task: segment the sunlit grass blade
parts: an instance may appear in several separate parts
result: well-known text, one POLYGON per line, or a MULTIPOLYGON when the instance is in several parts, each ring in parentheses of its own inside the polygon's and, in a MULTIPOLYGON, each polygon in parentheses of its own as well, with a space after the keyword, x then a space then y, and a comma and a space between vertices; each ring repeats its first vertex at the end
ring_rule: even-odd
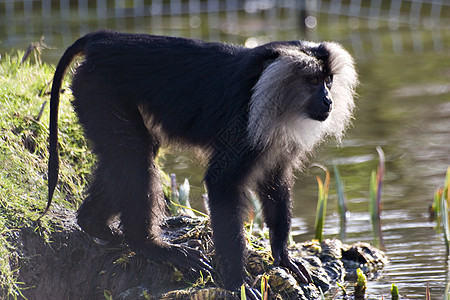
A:
POLYGON ((444 237, 446 245, 446 249, 448 253, 449 252, 450 242, 450 229, 448 211, 448 205, 447 201, 444 197, 444 193, 441 202, 441 208, 442 214, 441 218, 442 220, 444 237))
POLYGON ((337 190, 338 202, 338 213, 340 217, 340 238, 341 240, 345 240, 346 228, 347 200, 346 198, 344 184, 342 180, 337 165, 333 165, 335 177, 337 190))
POLYGON ((104 290, 103 294, 105 299, 107 300, 111 300, 113 299, 111 291, 107 290, 104 290))
POLYGON ((336 282, 336 284, 340 289, 342 295, 345 300, 347 296, 347 292, 345 284, 341 284, 338 282, 336 282))
POLYGON ((448 201, 450 201, 450 165, 447 169, 446 177, 444 187, 444 192, 447 193, 447 197, 446 195, 448 201))
POLYGON ((440 203, 441 205, 441 210, 440 208, 441 214, 442 226, 445 240, 447 253, 449 252, 450 246, 450 229, 449 212, 448 210, 450 198, 450 191, 449 187, 450 183, 450 167, 448 167, 443 190, 440 203))
POLYGON ((447 169, 446 178, 445 176, 444 186, 439 188, 435 191, 434 196, 433 202, 430 208, 430 214, 431 218, 435 218, 436 222, 436 230, 438 233, 443 232, 446 245, 447 252, 449 252, 450 244, 450 218, 448 209, 450 205, 450 169, 450 165, 447 169))
POLYGON ((261 290, 262 300, 267 300, 268 298, 268 275, 263 275, 261 278, 261 290))
POLYGON ((321 165, 317 164, 312 165, 319 167, 325 171, 326 175, 325 180, 323 183, 319 176, 316 177, 318 184, 318 199, 316 215, 315 226, 315 237, 319 242, 323 242, 323 230, 326 214, 326 210, 330 180, 330 174, 327 168, 321 165))
POLYGON ((246 297, 245 284, 242 284, 241 287, 240 299, 242 300, 246 300, 247 299, 246 297))
POLYGON ((426 300, 431 300, 430 290, 429 286, 429 282, 427 282, 426 291, 426 300))

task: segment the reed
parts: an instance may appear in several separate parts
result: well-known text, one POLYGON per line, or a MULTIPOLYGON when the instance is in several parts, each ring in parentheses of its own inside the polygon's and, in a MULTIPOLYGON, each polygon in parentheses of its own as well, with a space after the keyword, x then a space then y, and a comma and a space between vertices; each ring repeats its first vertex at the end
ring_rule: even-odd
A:
POLYGON ((190 189, 190 184, 188 179, 186 177, 182 185, 180 185, 178 193, 178 200, 180 204, 180 205, 191 208, 190 207, 189 197, 190 189))
POLYGON ((450 198, 450 188, 449 190, 450 182, 450 165, 447 169, 447 171, 445 181, 440 203, 441 204, 440 208, 442 225, 444 236, 446 246, 447 254, 449 253, 450 243, 450 231, 449 210, 448 210, 450 198))
POLYGON ((380 217, 382 209, 382 189, 385 170, 385 156, 383 151, 380 146, 376 148, 379 156, 379 164, 376 172, 372 170, 370 182, 369 199, 369 211, 370 211, 374 237, 374 244, 379 247, 383 248, 384 246, 381 227, 381 217, 380 217))
POLYGON ((338 213, 340 217, 340 238, 343 242, 345 240, 346 232, 346 223, 347 205, 347 201, 345 193, 345 189, 344 184, 341 178, 340 173, 337 166, 335 164, 333 167, 334 171, 337 191, 338 203, 338 213))
POLYGON ((444 188, 440 187, 435 191, 434 196, 433 202, 430 208, 430 218, 435 219, 436 223, 436 230, 439 234, 441 231, 441 200, 443 193, 444 188))
POLYGON ((246 296, 245 284, 243 284, 241 285, 240 294, 240 298, 241 300, 245 300, 247 299, 246 296))
POLYGON ((436 190, 434 194, 434 199, 432 204, 430 208, 431 217, 434 217, 436 221, 436 229, 438 233, 443 232, 447 253, 450 253, 450 219, 449 215, 450 189, 450 165, 447 169, 444 185, 436 190))
POLYGON ((263 300, 267 300, 268 298, 268 289, 269 287, 268 282, 269 276, 267 275, 263 275, 261 278, 261 295, 262 295, 261 299, 263 300))
MULTIPOLYGON (((167 188, 163 187, 164 193, 168 199, 167 206, 171 214, 174 215, 181 213, 188 216, 193 217, 197 215, 205 217, 209 217, 206 214, 191 207, 189 200, 190 186, 188 179, 185 179, 184 183, 178 188, 176 177, 176 175, 172 173, 170 176, 170 193, 167 197, 167 188)), ((168 176, 161 170, 159 170, 164 180, 164 178, 168 176)))
POLYGON ((318 175, 316 177, 318 184, 318 199, 316 215, 315 224, 315 237, 319 242, 323 242, 323 230, 326 214, 326 208, 327 204, 329 187, 330 183, 330 173, 326 167, 322 165, 318 164, 311 165, 318 167, 325 171, 325 179, 324 183, 318 175))

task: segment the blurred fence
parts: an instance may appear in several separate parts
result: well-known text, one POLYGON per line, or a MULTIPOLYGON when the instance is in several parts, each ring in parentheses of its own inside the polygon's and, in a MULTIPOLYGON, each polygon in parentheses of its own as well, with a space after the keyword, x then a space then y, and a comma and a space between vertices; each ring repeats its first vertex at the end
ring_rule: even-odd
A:
POLYGON ((450 17, 450 1, 446 0, 371 0, 367 1, 359 0, 351 0, 347 1, 337 0, 331 0, 327 1, 311 1, 317 5, 310 8, 318 12, 326 12, 331 16, 341 15, 350 17, 366 19, 378 21, 378 20, 389 21, 395 28, 397 24, 408 24, 414 27, 418 27, 424 20, 426 27, 438 26, 442 22, 448 22, 450 17))
POLYGON ((13 39, 16 35, 21 34, 32 36, 38 31, 45 34, 46 38, 51 40, 53 35, 63 33, 63 38, 71 34, 80 35, 92 30, 102 28, 109 28, 117 30, 140 31, 156 33, 200 37, 214 39, 220 39, 221 34, 229 36, 243 34, 247 31, 256 31, 274 27, 279 30, 286 30, 298 28, 298 14, 302 1, 246 0, 155 0, 151 1, 143 0, 98 0, 94 1, 82 0, 45 0, 41 1, 31 0, 16 1, 8 0, 0 0, 0 25, 5 28, 7 40, 13 39))
POLYGON ((48 42, 66 45, 84 33, 103 28, 108 28, 117 30, 188 36, 212 40, 257 43, 272 39, 292 39, 296 38, 346 40, 354 47, 355 51, 368 51, 363 44, 371 43, 372 50, 377 51, 384 44, 377 42, 372 30, 381 28, 392 32, 392 41, 389 43, 394 52, 401 52, 406 43, 398 34, 398 30, 410 30, 411 36, 406 44, 411 44, 414 51, 420 51, 430 41, 424 41, 417 29, 430 31, 433 48, 440 51, 447 48, 441 36, 441 27, 449 30, 450 16, 450 1, 446 0, 213 0, 43 0, 24 0, 20 1, 8 0, 0 0, 0 39, 3 46, 14 45, 21 39, 33 39, 43 34, 48 42), (345 27, 351 30, 337 32, 332 29, 337 26, 345 27), (330 35, 319 28, 329 27, 330 35), (258 40, 246 40, 251 36, 258 40), (369 30, 369 35, 364 29, 369 30))

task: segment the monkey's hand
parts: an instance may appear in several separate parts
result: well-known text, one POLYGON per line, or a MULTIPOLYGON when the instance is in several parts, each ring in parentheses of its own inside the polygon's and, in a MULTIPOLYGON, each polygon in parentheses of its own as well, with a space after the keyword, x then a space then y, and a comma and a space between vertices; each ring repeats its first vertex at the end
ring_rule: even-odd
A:
POLYGON ((276 266, 286 267, 288 269, 297 277, 297 281, 300 283, 312 283, 313 281, 309 272, 300 262, 295 262, 291 259, 287 253, 287 249, 286 251, 283 251, 284 255, 279 255, 275 257, 273 265, 276 266))

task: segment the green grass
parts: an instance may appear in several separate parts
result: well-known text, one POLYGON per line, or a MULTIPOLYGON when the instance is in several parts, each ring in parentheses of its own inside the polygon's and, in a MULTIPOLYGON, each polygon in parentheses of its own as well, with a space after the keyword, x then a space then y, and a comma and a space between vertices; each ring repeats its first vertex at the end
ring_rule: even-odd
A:
MULTIPOLYGON (((0 173, 0 299, 14 299, 21 298, 20 290, 22 285, 17 282, 17 270, 11 269, 10 262, 11 254, 15 247, 11 242, 10 236, 16 231, 24 227, 31 227, 45 238, 52 229, 53 225, 49 222, 49 218, 45 217, 38 223, 36 221, 45 206, 47 194, 46 179, 48 154, 47 150, 48 128, 48 106, 49 97, 48 93, 54 70, 54 66, 46 65, 39 65, 26 61, 21 65, 22 52, 0 57, 0 166, 2 166, 0 173), (43 114, 39 116, 43 107, 43 114)), ((59 127, 59 135, 61 164, 59 182, 53 203, 72 208, 76 208, 80 202, 82 194, 95 158, 87 148, 83 133, 77 122, 69 100, 71 95, 65 83, 66 92, 62 96, 61 101, 59 127)))

